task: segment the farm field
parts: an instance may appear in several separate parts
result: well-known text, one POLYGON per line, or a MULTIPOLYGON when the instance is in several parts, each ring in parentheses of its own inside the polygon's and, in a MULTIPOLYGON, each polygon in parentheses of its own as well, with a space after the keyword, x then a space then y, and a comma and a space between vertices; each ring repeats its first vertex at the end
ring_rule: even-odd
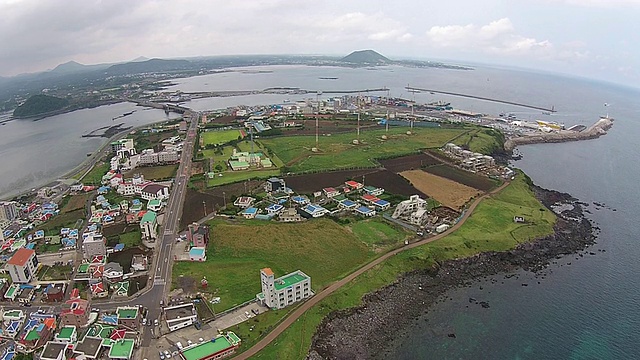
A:
POLYGON ((481 191, 445 178, 434 175, 421 170, 407 170, 399 174, 411 182, 413 186, 432 197, 440 203, 448 207, 459 210, 472 198, 482 194, 481 191))
POLYGON ((489 178, 466 171, 452 167, 448 165, 443 164, 428 167, 423 170, 434 175, 446 178, 461 184, 483 191, 488 191, 500 185, 499 180, 493 180, 489 178))
POLYGON ((97 163, 80 181, 86 185, 100 185, 103 175, 105 175, 110 168, 110 163, 97 163))
POLYGON ((438 128, 422 129, 413 129, 413 135, 406 135, 407 128, 392 128, 387 132, 383 130, 362 131, 360 138, 361 144, 355 146, 352 142, 356 137, 355 132, 338 134, 319 137, 319 153, 312 152, 310 148, 315 147, 315 138, 311 136, 289 136, 260 140, 261 144, 279 157, 293 172, 316 171, 344 168, 363 167, 374 167, 378 165, 375 159, 410 154, 425 148, 439 147, 467 130, 463 129, 442 129, 438 128), (388 136, 386 140, 381 139, 383 135, 388 136))
POLYGON ((210 222, 212 228, 210 245, 207 249, 207 259, 205 263, 177 262, 174 266, 173 288, 180 287, 188 291, 195 291, 195 286, 205 275, 209 281, 208 288, 197 290, 214 293, 222 298, 220 304, 216 306, 216 311, 221 311, 250 300, 261 291, 259 269, 269 266, 279 276, 300 269, 312 278, 312 288, 317 291, 330 282, 344 276, 366 261, 375 254, 360 238, 333 221, 328 219, 317 220, 293 224, 253 221, 239 221, 235 222, 216 220, 210 222))
POLYGON ((231 141, 244 137, 240 130, 209 130, 201 133, 200 134, 201 141, 204 146, 209 145, 219 145, 227 143, 231 141))
POLYGON ((278 176, 281 172, 276 168, 269 168, 271 169, 258 170, 232 171, 228 171, 224 172, 222 177, 216 175, 212 178, 207 178, 207 186, 210 187, 233 183, 236 182, 254 179, 266 179, 272 176, 278 176))
POLYGON ((60 212, 63 213, 67 213, 82 209, 86 206, 86 202, 91 198, 91 195, 87 193, 75 195, 70 196, 69 200, 67 202, 62 208, 60 212))
POLYGON ((133 169, 126 174, 125 173, 125 177, 130 177, 136 174, 140 174, 144 176, 145 180, 166 180, 175 177, 178 167, 177 163, 174 165, 166 165, 147 167, 141 167, 133 169))
POLYGON ((394 172, 401 172, 407 170, 412 170, 434 165, 442 164, 442 162, 432 157, 425 154, 417 154, 415 155, 410 155, 391 159, 381 160, 380 159, 380 163, 388 170, 394 172))

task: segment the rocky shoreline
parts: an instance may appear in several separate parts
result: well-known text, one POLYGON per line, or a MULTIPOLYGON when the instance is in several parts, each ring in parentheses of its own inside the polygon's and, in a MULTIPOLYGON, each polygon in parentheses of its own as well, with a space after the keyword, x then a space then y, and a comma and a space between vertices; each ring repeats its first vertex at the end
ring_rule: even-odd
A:
POLYGON ((469 258, 447 261, 436 267, 414 271, 403 275, 395 283, 364 296, 362 305, 356 308, 333 312, 322 321, 313 339, 308 359, 367 359, 380 356, 385 347, 401 329, 420 315, 443 294, 449 289, 468 284, 483 277, 522 269, 535 272, 542 270, 556 257, 577 252, 595 243, 595 234, 598 229, 584 216, 584 204, 567 194, 545 189, 532 185, 532 189, 539 200, 558 215, 554 234, 519 246, 511 251, 482 253, 469 258))

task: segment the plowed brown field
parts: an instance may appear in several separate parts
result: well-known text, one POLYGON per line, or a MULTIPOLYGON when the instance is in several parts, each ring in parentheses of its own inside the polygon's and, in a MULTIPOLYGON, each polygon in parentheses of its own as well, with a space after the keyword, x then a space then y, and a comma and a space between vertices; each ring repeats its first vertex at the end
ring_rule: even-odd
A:
POLYGON ((414 187, 446 206, 455 209, 460 210, 464 204, 472 198, 482 194, 482 192, 468 186, 455 182, 451 180, 434 175, 421 170, 410 170, 399 173, 400 175, 409 180, 414 187))

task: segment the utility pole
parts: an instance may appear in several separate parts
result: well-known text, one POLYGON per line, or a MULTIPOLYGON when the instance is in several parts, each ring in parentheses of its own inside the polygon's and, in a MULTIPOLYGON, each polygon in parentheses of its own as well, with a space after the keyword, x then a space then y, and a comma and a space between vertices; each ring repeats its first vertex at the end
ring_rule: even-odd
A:
POLYGON ((206 202, 203 200, 204 216, 205 218, 207 215, 206 202))
POLYGON ((226 194, 223 190, 223 197, 224 209, 226 209, 226 194))

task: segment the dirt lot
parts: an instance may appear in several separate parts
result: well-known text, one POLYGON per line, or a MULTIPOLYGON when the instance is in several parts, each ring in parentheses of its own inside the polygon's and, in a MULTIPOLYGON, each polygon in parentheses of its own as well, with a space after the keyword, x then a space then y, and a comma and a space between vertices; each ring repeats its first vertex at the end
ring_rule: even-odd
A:
POLYGON ((401 172, 407 170, 421 169, 422 167, 436 165, 443 163, 430 156, 423 154, 416 154, 392 159, 382 160, 379 161, 386 169, 395 172, 401 172))
POLYGON ((235 116, 224 116, 217 118, 213 119, 209 119, 207 120, 211 123, 218 124, 237 124, 237 122, 235 116))
POLYGON ((442 177, 437 176, 421 170, 409 170, 401 173, 401 175, 409 180, 415 187, 444 205, 453 209, 461 209, 464 204, 472 198, 481 194, 483 192, 470 187, 442 177))
POLYGON ((498 186, 498 183, 484 176, 478 175, 446 165, 437 165, 435 166, 431 166, 424 169, 425 171, 438 176, 449 179, 455 182, 486 192, 498 186))
POLYGON ((85 206, 87 201, 90 197, 92 195, 88 194, 80 194, 76 195, 72 195, 67 204, 63 207, 61 211, 62 213, 66 213, 71 212, 77 210, 84 209, 85 206))

